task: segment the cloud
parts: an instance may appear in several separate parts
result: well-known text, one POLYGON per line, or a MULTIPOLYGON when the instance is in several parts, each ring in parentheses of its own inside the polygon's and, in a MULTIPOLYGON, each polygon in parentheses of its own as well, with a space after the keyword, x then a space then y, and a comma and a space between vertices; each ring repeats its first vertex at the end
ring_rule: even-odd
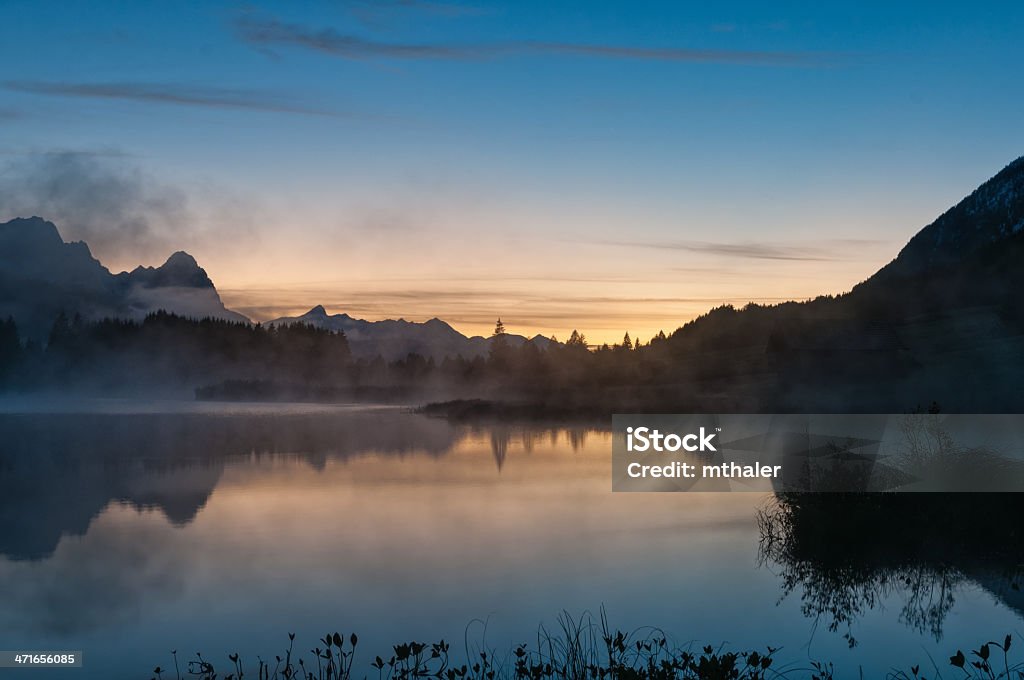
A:
POLYGON ((436 2, 428 0, 347 0, 344 4, 352 16, 367 27, 378 28, 384 27, 398 19, 408 17, 425 15, 450 19, 486 14, 486 10, 477 6, 447 2, 436 2))
POLYGON ((835 261, 849 259, 849 249, 857 246, 876 245, 879 241, 852 239, 842 239, 822 244, 814 245, 805 244, 799 245, 745 241, 740 242, 682 241, 639 242, 599 241, 599 245, 681 251, 745 259, 801 261, 835 261))
POLYGON ((478 6, 448 2, 438 2, 431 0, 348 0, 348 4, 352 6, 370 8, 380 10, 390 9, 401 10, 413 10, 435 15, 453 17, 483 14, 484 10, 478 6))
POLYGON ((346 59, 388 58, 396 59, 482 60, 524 54, 546 54, 673 62, 798 66, 816 65, 835 60, 835 56, 818 53, 721 50, 667 47, 661 48, 535 41, 520 41, 468 44, 385 42, 342 33, 330 28, 317 29, 275 20, 261 20, 242 16, 236 22, 236 29, 243 40, 262 48, 278 45, 292 45, 346 59))
POLYGON ((285 96, 273 93, 242 89, 156 83, 123 82, 119 83, 83 83, 24 81, 5 81, 2 86, 9 91, 32 94, 156 103, 224 109, 241 109, 267 112, 325 116, 337 116, 342 114, 332 111, 310 108, 296 103, 285 96))
POLYGON ((472 327, 492 325, 497 314, 514 320, 516 325, 564 332, 567 318, 593 328, 647 322, 655 315, 678 319, 682 310, 689 310, 692 316, 727 302, 741 305, 751 301, 762 303, 775 303, 791 300, 794 296, 700 296, 594 295, 533 293, 513 288, 489 288, 483 291, 474 287, 430 289, 417 288, 383 289, 372 285, 362 289, 350 281, 333 285, 309 286, 298 288, 223 288, 219 291, 228 306, 251 318, 264 321, 284 316, 294 316, 304 313, 315 304, 323 304, 331 315, 343 312, 355 317, 373 320, 399 317, 419 321, 438 316, 469 335, 473 334, 472 327), (517 313, 510 315, 500 310, 514 300, 517 313))
POLYGON ((186 192, 180 188, 160 181, 141 170, 131 157, 111 152, 60 151, 32 154, 11 160, 0 168, 0 222, 18 216, 38 215, 55 223, 66 240, 84 240, 101 259, 114 259, 123 264, 164 258, 174 251, 195 246, 212 238, 236 240, 243 234, 248 235, 250 215, 231 201, 230 192, 219 191, 213 199, 202 192, 204 214, 224 208, 225 217, 218 221, 216 233, 204 231, 202 219, 193 210, 186 192))

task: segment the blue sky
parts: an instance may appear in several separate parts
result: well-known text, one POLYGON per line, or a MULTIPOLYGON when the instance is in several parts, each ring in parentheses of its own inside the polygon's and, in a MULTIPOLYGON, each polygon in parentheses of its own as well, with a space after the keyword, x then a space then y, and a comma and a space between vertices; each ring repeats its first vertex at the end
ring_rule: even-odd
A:
POLYGON ((193 251, 232 304, 262 318, 319 304, 371 318, 440 316, 469 332, 481 332, 500 313, 514 330, 564 334, 577 325, 602 339, 670 330, 716 302, 799 298, 847 289, 890 259, 908 237, 1023 151, 1024 6, 1017 3, 768 3, 458 2, 446 0, 337 0, 322 3, 34 2, 0 0, 0 220, 25 211, 46 212, 68 238, 84 238, 113 270, 158 261, 177 248, 193 251), (85 205, 98 193, 118 197, 119 205, 85 205))

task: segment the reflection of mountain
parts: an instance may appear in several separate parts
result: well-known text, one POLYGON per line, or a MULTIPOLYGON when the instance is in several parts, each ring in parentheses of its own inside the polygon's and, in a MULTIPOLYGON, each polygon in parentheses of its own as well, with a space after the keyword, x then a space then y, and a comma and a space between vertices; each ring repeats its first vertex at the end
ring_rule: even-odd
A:
POLYGON ((64 243, 55 225, 37 217, 15 220, 0 224, 0 318, 15 317, 24 335, 43 338, 59 312, 63 310, 70 316, 78 313, 87 318, 117 317, 138 318, 150 312, 162 309, 195 318, 213 317, 246 322, 246 317, 226 309, 207 274, 189 254, 182 252, 175 253, 160 267, 139 267, 132 271, 113 275, 93 256, 85 242, 64 243))
MULTIPOLYGON (((285 317, 268 322, 271 326, 284 323, 303 323, 330 330, 341 331, 345 333, 354 356, 370 358, 380 355, 386 360, 401 359, 412 353, 440 360, 447 356, 462 356, 468 358, 487 355, 492 340, 479 336, 467 337, 436 317, 424 323, 410 322, 403 319, 371 322, 341 314, 328 315, 323 306, 317 306, 298 317, 285 317)), ((505 337, 509 345, 515 347, 529 341, 542 349, 551 344, 551 340, 540 335, 530 339, 517 335, 510 334, 505 337)))
POLYGON ((16 559, 37 559, 50 556, 63 535, 84 535, 91 521, 112 501, 127 503, 137 508, 160 508, 171 522, 180 525, 190 522, 209 498, 221 474, 222 464, 190 468, 154 469, 124 461, 105 461, 99 465, 78 461, 58 462, 51 460, 26 468, 19 464, 5 466, 11 473, 0 478, 0 521, 6 528, 0 536, 0 554, 16 559))
POLYGON ((15 559, 36 559, 50 555, 63 535, 83 535, 91 522, 110 502, 123 502, 139 508, 159 508, 174 524, 190 523, 214 491, 226 463, 241 456, 286 455, 305 460, 320 468, 330 459, 343 459, 367 453, 401 455, 422 451, 439 457, 457 442, 457 432, 444 421, 415 417, 395 411, 369 411, 351 414, 315 414, 262 416, 181 414, 137 415, 0 415, 0 507, 0 553, 15 559))
POLYGON ((780 494, 759 514, 761 563, 779 571, 784 595, 798 594, 804 615, 825 622, 831 631, 844 630, 851 647, 857 643, 853 632, 858 619, 896 594, 903 604, 900 621, 915 630, 941 640, 945 619, 955 604, 957 595, 967 584, 978 584, 1011 609, 1023 613, 1020 591, 1024 578, 1024 532, 1018 520, 1024 510, 1024 498, 1019 494, 780 494))

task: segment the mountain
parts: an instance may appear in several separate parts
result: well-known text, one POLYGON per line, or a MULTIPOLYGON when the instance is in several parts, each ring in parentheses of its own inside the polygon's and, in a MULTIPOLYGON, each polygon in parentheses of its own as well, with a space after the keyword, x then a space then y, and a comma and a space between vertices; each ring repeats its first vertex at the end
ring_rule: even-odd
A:
POLYGON ((45 338, 56 316, 62 311, 69 315, 79 314, 88 319, 108 317, 140 318, 153 311, 163 310, 194 318, 212 317, 248 323, 244 316, 225 308, 212 282, 193 257, 183 252, 174 253, 161 267, 141 267, 114 275, 96 259, 84 242, 65 242, 54 224, 38 217, 14 219, 0 225, 0 318, 14 317, 23 336, 40 340, 45 338))
POLYGON ((991 245, 1020 234, 1024 229, 1024 155, 1011 163, 965 198, 915 235, 892 262, 877 273, 876 277, 884 279, 900 278, 921 274, 933 269, 956 264, 991 245))
POLYGON ((1018 293, 1024 285, 1024 270, 1020 265, 1024 258, 1024 157, 1020 157, 912 237, 896 258, 840 300, 860 315, 885 313, 890 317, 929 314, 950 314, 953 310, 988 308, 1015 329, 1024 315, 1024 301, 1018 293))
POLYGON ((1024 295, 1024 158, 1017 159, 912 237, 894 260, 846 294, 772 306, 750 305, 741 310, 722 306, 676 330, 668 339, 665 350, 672 362, 664 377, 690 389, 689 408, 707 408, 712 394, 723 411, 902 413, 937 403, 943 411, 966 413, 1024 412, 1024 295))
MULTIPOLYGON (((461 355, 466 358, 484 356, 488 353, 492 340, 481 336, 468 337, 460 333, 445 322, 436 318, 421 323, 407 321, 403 319, 378 321, 374 322, 354 318, 345 313, 329 315, 321 304, 299 316, 279 318, 268 322, 270 326, 284 324, 303 323, 319 328, 345 332, 354 357, 372 358, 378 355, 389 361, 404 358, 411 352, 440 361, 445 357, 461 355)), ((526 342, 533 343, 543 350, 553 341, 540 335, 528 339, 523 336, 508 334, 506 338, 510 346, 517 347, 526 342)))

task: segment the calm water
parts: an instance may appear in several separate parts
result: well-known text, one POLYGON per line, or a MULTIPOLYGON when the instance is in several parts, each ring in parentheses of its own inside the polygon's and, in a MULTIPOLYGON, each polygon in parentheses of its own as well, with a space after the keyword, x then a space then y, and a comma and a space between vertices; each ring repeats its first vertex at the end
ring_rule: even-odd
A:
MULTIPOLYGON (((802 666, 809 657, 831 660, 852 676, 863 665, 866 677, 879 677, 888 669, 945 657, 955 649, 1021 630, 1024 601, 1011 578, 989 566, 960 565, 918 585, 878 582, 863 600, 840 606, 814 557, 787 564, 765 557, 757 515, 771 500, 760 494, 613 494, 610 490, 610 433, 585 428, 463 427, 391 409, 325 407, 98 403, 49 415, 54 405, 6 405, 0 423, 0 649, 82 649, 86 669, 59 671, 54 677, 148 678, 154 665, 170 666, 170 649, 224 661, 228 653, 273 656, 294 630, 304 651, 326 631, 359 632, 362 666, 400 641, 448 639, 460 650, 465 636, 505 652, 513 643, 533 641, 540 623, 553 628, 562 609, 577 614, 604 606, 617 628, 659 625, 678 641, 783 648, 779 659, 802 666)), ((925 573, 936 565, 925 561, 900 567, 925 573)))

